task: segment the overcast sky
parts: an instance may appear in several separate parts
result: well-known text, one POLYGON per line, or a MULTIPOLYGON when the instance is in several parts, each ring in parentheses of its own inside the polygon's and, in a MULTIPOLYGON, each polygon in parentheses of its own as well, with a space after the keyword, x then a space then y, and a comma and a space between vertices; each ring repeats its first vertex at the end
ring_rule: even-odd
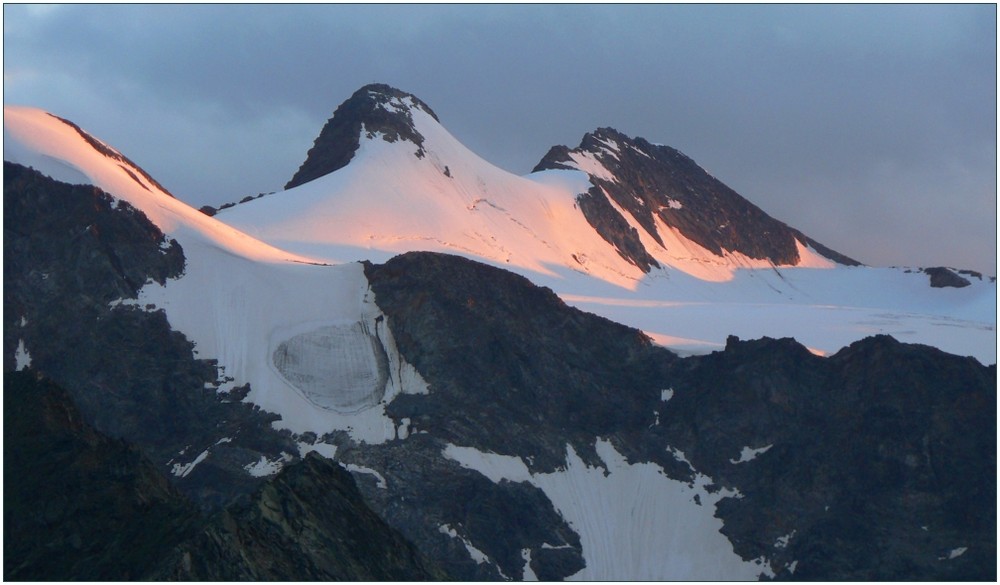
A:
POLYGON ((997 11, 995 5, 545 5, 366 5, 4 5, 4 103, 37 106, 73 121, 126 154, 179 197, 199 207, 280 189, 297 169, 332 110, 365 83, 384 82, 421 97, 454 135, 485 159, 514 173, 527 174, 553 144, 578 145, 584 133, 603 125, 675 147, 770 214, 835 249, 871 265, 954 266, 996 274, 997 212, 997 11))

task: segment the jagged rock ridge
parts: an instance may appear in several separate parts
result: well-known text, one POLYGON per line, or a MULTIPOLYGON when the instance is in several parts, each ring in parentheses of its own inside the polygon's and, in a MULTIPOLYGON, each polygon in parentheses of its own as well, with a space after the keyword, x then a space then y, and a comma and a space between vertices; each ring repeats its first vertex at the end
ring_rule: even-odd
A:
POLYGON ((85 422, 66 391, 34 371, 4 372, 4 580, 88 580, 101 581, 138 580, 149 574, 173 547, 192 535, 199 518, 196 506, 184 498, 136 447, 102 435, 85 422))
POLYGON ((581 209, 593 227, 627 259, 647 272, 658 263, 644 247, 635 228, 631 227, 610 201, 631 215, 657 244, 665 245, 656 225, 656 218, 680 231, 683 236, 720 257, 725 252, 738 252, 754 259, 766 259, 777 265, 795 265, 799 259, 796 240, 811 247, 827 258, 844 265, 859 265, 856 261, 832 250, 768 215, 700 167, 693 160, 671 147, 652 144, 642 138, 632 138, 612 128, 601 128, 586 134, 578 147, 554 146, 532 171, 551 169, 579 169, 588 172, 593 187, 579 198, 581 209))
POLYGON ((423 136, 413 128, 410 108, 419 108, 437 120, 436 114, 417 97, 384 84, 372 84, 362 87, 336 109, 331 119, 326 123, 309 152, 306 159, 284 188, 289 189, 337 170, 347 165, 358 148, 362 132, 370 138, 380 132, 383 139, 390 142, 405 140, 413 143, 416 147, 414 154, 419 157, 423 156, 423 136))
POLYGON ((282 472, 252 493, 211 516, 200 513, 196 505, 173 487, 136 446, 106 437, 86 423, 67 392, 37 372, 29 370, 4 374, 4 474, 10 480, 4 489, 4 578, 15 580, 201 580, 224 581, 253 580, 385 581, 444 580, 448 576, 422 557, 415 548, 366 506, 350 474, 336 463, 313 454, 282 472))

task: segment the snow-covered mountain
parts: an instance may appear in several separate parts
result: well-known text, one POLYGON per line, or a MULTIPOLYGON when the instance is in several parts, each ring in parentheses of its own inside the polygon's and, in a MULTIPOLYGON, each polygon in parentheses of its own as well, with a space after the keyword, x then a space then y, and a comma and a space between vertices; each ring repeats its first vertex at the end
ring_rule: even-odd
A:
POLYGON ((286 190, 222 210, 217 218, 277 247, 335 262, 358 260, 382 261, 405 251, 426 250, 457 254, 509 269, 554 290, 568 303, 643 330, 665 346, 684 352, 704 352, 723 347, 727 335, 794 337, 821 354, 829 354, 865 336, 879 332, 995 363, 996 284, 980 275, 957 276, 965 287, 932 287, 929 275, 920 269, 864 267, 766 214, 675 150, 605 128, 586 135, 578 148, 554 147, 530 175, 520 177, 498 168, 469 151, 444 128, 435 114, 420 98, 383 85, 363 86, 336 110, 286 190))
POLYGON ((938 479, 952 474, 989 492, 990 421, 995 391, 995 362, 995 283, 969 273, 863 267, 766 215, 675 151, 605 129, 587 135, 578 149, 556 148, 525 178, 497 169, 462 146, 417 97, 378 84, 364 87, 337 109, 286 190, 207 215, 174 198, 127 158, 74 125, 39 110, 5 107, 5 263, 4 370, 32 368, 62 384, 99 431, 137 443, 178 487, 204 505, 219 506, 259 486, 312 451, 337 460, 352 472, 367 504, 451 576, 464 579, 751 579, 761 575, 814 578, 975 577, 996 551, 968 511, 981 497, 938 479), (711 354, 681 359, 620 322, 643 330, 660 345, 711 354), (894 341, 876 333, 890 333, 980 361, 894 341), (814 353, 790 340, 741 342, 742 338, 795 337, 814 353), (848 543, 863 541, 878 552, 866 556, 848 543))
POLYGON ((737 268, 781 265, 832 267, 834 262, 810 248, 815 245, 840 262, 857 264, 827 249, 771 218, 717 181, 707 189, 685 183, 687 175, 708 175, 681 154, 605 129, 585 138, 584 147, 571 151, 554 149, 531 175, 519 177, 496 167, 471 152, 447 131, 432 110, 417 97, 380 84, 362 88, 335 111, 285 191, 222 210, 218 218, 266 241, 336 259, 357 260, 373 253, 390 254, 417 249, 454 253, 550 277, 568 269, 631 289, 656 265, 711 280, 728 280, 737 268), (716 238, 699 236, 707 223, 716 238), (683 159, 684 166, 679 173, 673 159, 683 159), (651 180, 672 177, 676 184, 651 180))

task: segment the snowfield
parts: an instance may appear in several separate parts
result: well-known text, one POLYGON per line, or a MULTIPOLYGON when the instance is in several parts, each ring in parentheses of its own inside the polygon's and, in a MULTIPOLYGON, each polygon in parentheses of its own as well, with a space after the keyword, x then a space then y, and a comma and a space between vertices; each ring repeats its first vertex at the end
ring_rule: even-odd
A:
POLYGON ((716 503, 726 497, 739 497, 726 489, 713 494, 704 489, 712 480, 701 474, 692 485, 668 478, 656 464, 628 464, 609 442, 597 439, 596 449, 607 469, 590 467, 567 445, 567 469, 546 474, 531 474, 523 461, 518 457, 479 452, 472 448, 449 445, 442 454, 467 468, 478 471, 495 483, 505 480, 530 483, 541 489, 580 537, 587 566, 569 579, 582 581, 643 580, 756 580, 761 574, 774 575, 766 561, 745 562, 733 552, 731 545, 721 531, 722 521, 714 516, 716 503))

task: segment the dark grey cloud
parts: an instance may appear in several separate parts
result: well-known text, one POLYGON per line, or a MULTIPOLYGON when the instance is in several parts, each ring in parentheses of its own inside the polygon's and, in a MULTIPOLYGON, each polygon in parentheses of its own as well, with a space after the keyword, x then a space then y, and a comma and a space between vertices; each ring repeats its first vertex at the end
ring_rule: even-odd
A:
POLYGON ((486 159, 516 173, 526 173, 553 144, 576 145, 584 133, 602 125, 676 147, 770 213, 840 251, 874 265, 956 265, 996 274, 996 7, 992 5, 539 5, 98 5, 4 5, 4 102, 38 106, 75 121, 124 151, 178 195, 195 204, 218 203, 280 188, 293 173, 333 109, 363 83, 385 82, 421 96, 459 139, 486 159))

